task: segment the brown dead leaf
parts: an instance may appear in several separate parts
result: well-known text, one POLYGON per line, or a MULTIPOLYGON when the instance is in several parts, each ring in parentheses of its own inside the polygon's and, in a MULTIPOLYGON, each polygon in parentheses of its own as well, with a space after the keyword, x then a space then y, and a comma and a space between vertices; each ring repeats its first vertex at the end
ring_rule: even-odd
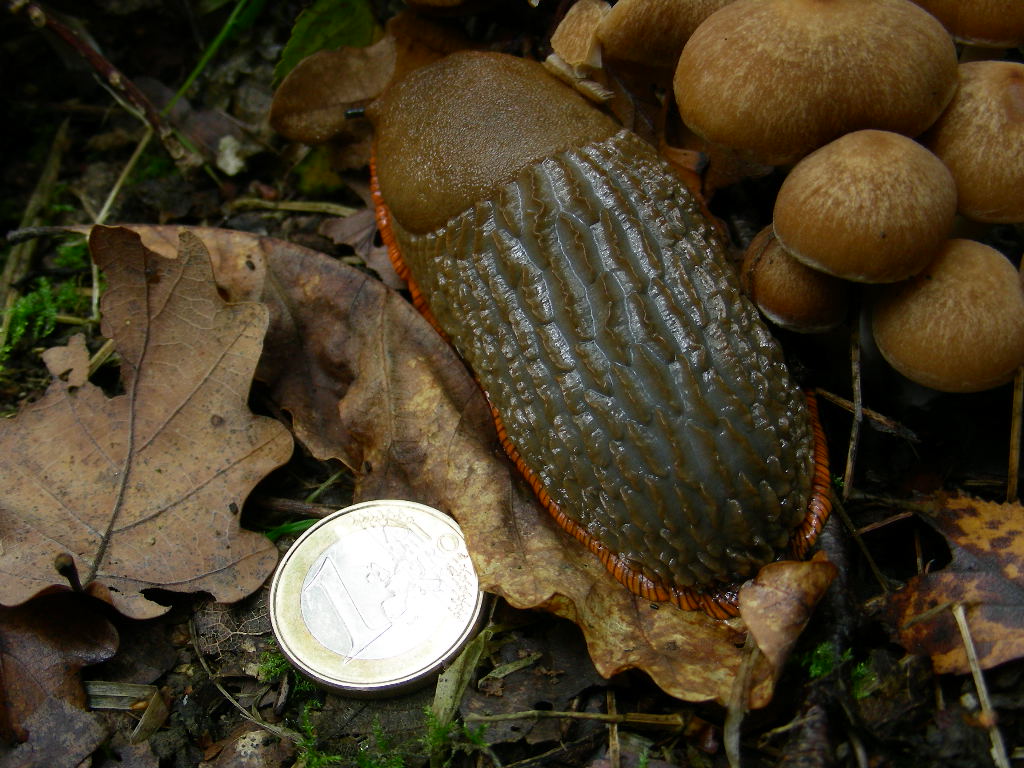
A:
POLYGON ((89 244, 110 285, 102 301, 104 334, 113 339, 121 357, 124 394, 111 398, 83 379, 89 356, 81 339, 44 356, 54 378, 43 398, 23 408, 15 418, 0 422, 0 563, 2 603, 18 604, 45 590, 68 584, 54 569, 55 555, 72 555, 84 588, 132 618, 153 617, 168 610, 144 597, 143 590, 208 591, 219 601, 234 601, 256 590, 275 566, 277 549, 265 537, 239 529, 238 512, 252 486, 291 455, 291 439, 281 424, 250 413, 245 401, 267 323, 267 309, 257 304, 226 304, 217 294, 206 249, 190 232, 181 234, 180 258, 170 261, 144 249, 135 233, 119 228, 93 228, 89 244))
POLYGON ((392 265, 387 247, 376 243, 377 226, 373 209, 368 207, 343 218, 333 218, 325 220, 318 229, 319 233, 337 244, 345 244, 351 246, 368 267, 374 270, 378 276, 388 287, 398 290, 405 288, 405 283, 397 274, 392 265))
POLYGON ((768 659, 777 676, 782 672, 786 658, 808 622, 817 603, 835 578, 837 568, 819 551, 811 560, 806 562, 784 561, 772 563, 763 567, 754 580, 745 584, 739 591, 740 612, 761 651, 768 659))
POLYGON ((910 653, 931 655, 936 672, 961 674, 969 671, 965 649, 950 608, 955 602, 965 605, 969 628, 983 669, 1024 656, 1024 510, 1020 504, 988 502, 966 496, 949 497, 939 494, 924 507, 923 518, 947 538, 953 553, 952 562, 943 570, 914 577, 905 588, 890 596, 887 611, 902 644, 910 653))
POLYGON ((93 715, 84 710, 86 697, 79 678, 80 668, 109 659, 117 650, 118 638, 115 628, 96 611, 89 598, 65 593, 45 595, 16 608, 0 608, 0 734, 6 742, 22 742, 21 746, 0 760, 0 765, 76 765, 93 751, 105 734, 105 730, 93 715), (48 756, 54 759, 32 762, 36 758, 48 756))
MULTIPOLYGON (((741 658, 745 627, 739 619, 725 622, 636 598, 616 582, 593 556, 558 528, 500 450, 487 402, 457 356, 403 298, 369 276, 314 251, 269 238, 222 230, 194 229, 209 247, 219 284, 232 299, 261 297, 271 308, 271 326, 260 370, 277 402, 292 414, 296 436, 319 458, 338 457, 357 473, 356 500, 396 497, 419 501, 451 513, 461 524, 484 589, 501 595, 517 608, 543 608, 574 621, 583 629, 594 665, 605 678, 633 667, 646 671, 665 692, 683 699, 727 701, 741 658)), ((771 666, 763 658, 752 674, 750 706, 765 706, 772 696, 773 679, 771 666)), ((138 227, 147 246, 164 253, 170 247, 172 227, 138 227)))
POLYGON ((269 121, 274 130, 291 140, 309 144, 321 144, 345 130, 350 119, 345 116, 348 109, 364 105, 383 92, 394 71, 396 55, 394 37, 385 36, 375 44, 361 48, 346 47, 333 51, 320 51, 305 58, 287 75, 275 93, 269 115, 269 121))

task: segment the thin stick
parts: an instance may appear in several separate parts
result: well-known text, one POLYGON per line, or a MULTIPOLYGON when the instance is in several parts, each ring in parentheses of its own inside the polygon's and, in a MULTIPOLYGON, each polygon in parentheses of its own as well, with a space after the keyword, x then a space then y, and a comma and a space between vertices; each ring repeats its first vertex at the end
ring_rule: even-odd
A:
POLYGON ((842 501, 847 501, 852 488, 854 468, 858 445, 860 426, 863 419, 863 409, 860 364, 860 336, 858 327, 854 327, 850 339, 851 382, 853 393, 853 419, 851 427, 842 493, 842 501))
POLYGON ((1009 448, 1009 460, 1006 501, 1011 502, 1017 501, 1020 467, 1021 442, 1022 422, 1022 411, 1024 411, 1024 366, 1017 369, 1014 383, 1009 448))
MULTIPOLYGON (((618 723, 614 722, 609 722, 607 726, 609 734, 608 757, 609 758, 610 768, 621 768, 621 744, 620 744, 618 723)), ((617 714, 615 694, 612 688, 606 689, 606 707, 608 714, 613 715, 617 714)))
POLYGON ((747 703, 749 699, 751 678, 754 667, 761 654, 752 634, 748 631, 742 655, 741 662, 731 688, 723 731, 723 743, 730 768, 741 768, 741 750, 740 746, 741 726, 747 710, 747 703))
POLYGON ((263 718, 249 711, 236 699, 232 696, 213 673, 200 649, 193 619, 189 618, 189 631, 191 644, 198 660, 211 681, 228 702, 237 709, 244 718, 282 739, 287 739, 297 743, 302 740, 301 734, 287 728, 266 722, 263 718))
MULTIPOLYGON (((863 416, 871 426, 881 432, 894 435, 916 443, 920 443, 920 438, 910 429, 879 412, 862 405, 861 411, 863 416)), ((826 390, 819 388, 815 390, 818 396, 852 413, 854 409, 854 402, 826 390)))
POLYGON ((270 201, 257 198, 240 198, 231 202, 228 207, 230 211, 251 209, 272 210, 306 213, 318 213, 331 215, 339 217, 346 217, 356 212, 357 209, 330 202, 302 201, 270 201))
POLYGON ((884 592, 892 591, 889 579, 882 573, 846 511, 843 503, 839 499, 834 499, 833 510, 851 534, 862 553, 870 569, 884 592))
POLYGON ((141 90, 95 48, 59 19, 49 14, 43 5, 35 2, 11 2, 8 9, 14 12, 23 12, 34 26, 47 29, 66 44, 90 65, 106 86, 129 106, 147 123, 160 139, 170 156, 183 171, 200 165, 202 160, 186 149, 174 134, 172 129, 141 90))
POLYGON ((464 722, 495 722, 534 719, 566 719, 589 720, 630 725, 643 725, 667 728, 683 728, 686 724, 685 718, 679 714, 661 715, 638 713, 611 714, 583 712, 543 710, 528 710, 518 712, 493 715, 465 714, 464 722))
POLYGON ((131 172, 148 145, 153 135, 152 127, 147 126, 144 134, 136 146, 132 154, 122 170, 107 196, 103 205, 96 217, 94 223, 98 225, 104 224, 117 197, 131 172))
POLYGON ((957 603, 953 605, 952 611, 960 632, 978 694, 983 720, 987 723, 992 746, 990 753, 997 768, 1010 768, 1010 763, 1006 751, 1005 743, 997 725, 997 715, 992 707, 986 684, 978 660, 975 646, 970 632, 964 607, 962 603, 957 603))

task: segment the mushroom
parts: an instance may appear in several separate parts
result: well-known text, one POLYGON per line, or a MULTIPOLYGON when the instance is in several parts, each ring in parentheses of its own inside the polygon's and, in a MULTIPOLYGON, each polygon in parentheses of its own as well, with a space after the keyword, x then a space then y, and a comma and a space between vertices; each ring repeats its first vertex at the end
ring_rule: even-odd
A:
POLYGON ((750 243, 745 253, 741 271, 741 283, 745 292, 771 322, 785 329, 802 333, 820 333, 834 328, 845 319, 848 305, 849 284, 839 279, 808 267, 795 259, 782 248, 774 234, 772 227, 768 226, 761 230, 750 243))
POLYGON ((1000 48, 1011 48, 1024 44, 1024 4, 1019 0, 913 0, 919 5, 935 16, 958 41, 979 47, 1000 48))
POLYGON ((978 221, 997 223, 1024 222, 1024 63, 1005 61, 977 61, 960 65, 960 88, 947 109, 922 140, 950 168, 957 185, 959 210, 964 216, 978 221))
POLYGON ((956 210, 956 192, 952 175, 937 157, 911 139, 893 132, 865 130, 847 134, 809 155, 794 167, 780 188, 774 208, 774 230, 780 242, 794 257, 811 267, 848 280, 871 283, 900 281, 922 270, 951 232, 956 210))
POLYGON ((974 392, 998 386, 1010 380, 1018 367, 1024 364, 1024 289, 1012 264, 999 251, 974 241, 955 238, 947 242, 933 262, 912 280, 884 287, 873 308, 872 323, 875 340, 884 358, 900 373, 919 384, 946 392, 974 392))
POLYGON ((709 16, 690 37, 680 57, 673 84, 681 116, 689 128, 708 141, 733 148, 757 162, 773 165, 788 164, 847 131, 874 127, 916 137, 935 120, 952 97, 957 84, 955 47, 948 33, 934 17, 907 0, 737 0, 709 16))
POLYGON ((603 0, 578 0, 569 9, 551 37, 550 43, 554 53, 571 69, 581 73, 600 68, 602 61, 601 51, 597 31, 602 19, 609 11, 610 6, 603 0))
POLYGON ((684 45, 696 29, 710 14, 728 4, 733 0, 620 0, 602 20, 597 33, 607 56, 662 69, 674 69, 684 45))

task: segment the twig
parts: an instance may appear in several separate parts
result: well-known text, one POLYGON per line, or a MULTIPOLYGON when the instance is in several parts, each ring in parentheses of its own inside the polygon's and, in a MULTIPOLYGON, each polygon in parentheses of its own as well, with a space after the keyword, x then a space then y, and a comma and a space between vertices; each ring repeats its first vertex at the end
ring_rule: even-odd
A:
POLYGON ((228 207, 229 211, 252 209, 273 210, 307 213, 319 213, 342 217, 346 217, 356 212, 357 209, 329 202, 301 201, 270 201, 257 198, 240 198, 231 202, 228 207))
POLYGON ((141 90, 95 48, 40 3, 15 0, 7 4, 13 13, 23 12, 34 26, 47 29, 64 42, 89 64, 102 81, 156 133, 168 153, 183 172, 201 164, 201 159, 189 152, 174 134, 172 129, 141 90))
POLYGON ((860 336, 859 329, 855 325, 850 338, 850 350, 851 380, 853 395, 853 414, 842 492, 842 501, 847 501, 852 488, 854 467, 856 459, 860 427, 863 417, 863 410, 860 363, 860 336))
POLYGON ((228 692, 213 673, 200 649, 193 619, 189 618, 189 625, 190 641, 197 658, 210 680, 229 703, 233 705, 245 719, 255 724, 282 739, 287 739, 299 744, 303 737, 297 732, 287 728, 266 722, 262 717, 249 711, 228 692))
POLYGON ((853 537, 873 574, 884 592, 890 592, 892 588, 890 580, 881 571, 845 509, 844 505, 840 499, 834 499, 833 510, 853 537))
POLYGON ((863 526, 856 530, 856 534, 860 536, 885 527, 901 520, 914 517, 917 513, 910 511, 905 511, 897 513, 886 518, 863 526))
POLYGON ((732 685, 729 696, 726 717, 723 730, 723 742, 730 768, 741 768, 740 736, 742 723, 747 710, 752 672, 761 653, 752 634, 748 631, 743 651, 741 662, 732 685))
POLYGON ((147 126, 145 132, 118 177, 108 194, 101 209, 95 218, 94 224, 100 225, 104 224, 122 187, 147 146, 153 134, 152 128, 147 126))
POLYGON ((1009 460, 1006 501, 1012 502, 1017 501, 1020 466, 1021 438, 1022 426, 1022 411, 1024 411, 1024 367, 1020 367, 1017 371, 1014 382, 1009 451, 1009 460))
POLYGON ((959 602, 953 605, 952 611, 960 632, 976 687, 982 712, 982 718, 987 725, 992 745, 990 753, 997 768, 1010 768, 1010 763, 1006 751, 1004 740, 997 724, 997 715, 992 707, 987 688, 977 656, 976 649, 971 636, 963 604, 959 602))
MULTIPOLYGON (((621 768, 621 745, 619 737, 618 722, 610 722, 607 724, 609 735, 608 755, 610 768, 621 768)), ((606 706, 608 714, 613 715, 617 714, 616 701, 614 691, 611 687, 606 690, 606 706)))
POLYGON ((338 511, 338 506, 310 503, 299 500, 255 495, 249 498, 248 503, 262 510, 273 512, 278 512, 301 517, 314 518, 321 518, 338 511))
MULTIPOLYGON (((863 416, 871 426, 881 432, 894 435, 915 443, 919 443, 920 439, 912 430, 879 412, 862 405, 861 411, 863 416)), ((854 409, 854 402, 828 391, 819 388, 815 390, 818 396, 852 413, 854 409)))
POLYGON ((660 715, 637 713, 611 714, 584 712, 543 710, 527 710, 518 712, 492 715, 467 714, 464 718, 464 722, 495 722, 534 719, 568 719, 587 720, 628 725, 643 725, 667 728, 682 728, 686 726, 686 719, 680 714, 660 715))

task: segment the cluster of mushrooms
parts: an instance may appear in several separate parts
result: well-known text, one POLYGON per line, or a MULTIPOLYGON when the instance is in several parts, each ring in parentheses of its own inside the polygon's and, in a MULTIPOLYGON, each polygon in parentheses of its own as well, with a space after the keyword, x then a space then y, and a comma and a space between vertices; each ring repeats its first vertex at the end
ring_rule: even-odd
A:
POLYGON ((682 120, 708 153, 748 167, 790 167, 775 201, 773 222, 747 247, 741 277, 747 292, 770 321, 790 330, 813 333, 830 329, 844 321, 854 284, 866 284, 875 341, 885 360, 904 376, 930 388, 952 392, 979 391, 1006 383, 1024 363, 1024 280, 1004 254, 981 243, 952 235, 968 222, 1024 224, 1024 63, 1000 60, 1002 49, 1024 45, 1024 3, 1012 0, 620 0, 611 7, 601 0, 578 0, 554 35, 549 68, 584 90, 604 58, 662 70, 674 67, 673 90, 682 120))

